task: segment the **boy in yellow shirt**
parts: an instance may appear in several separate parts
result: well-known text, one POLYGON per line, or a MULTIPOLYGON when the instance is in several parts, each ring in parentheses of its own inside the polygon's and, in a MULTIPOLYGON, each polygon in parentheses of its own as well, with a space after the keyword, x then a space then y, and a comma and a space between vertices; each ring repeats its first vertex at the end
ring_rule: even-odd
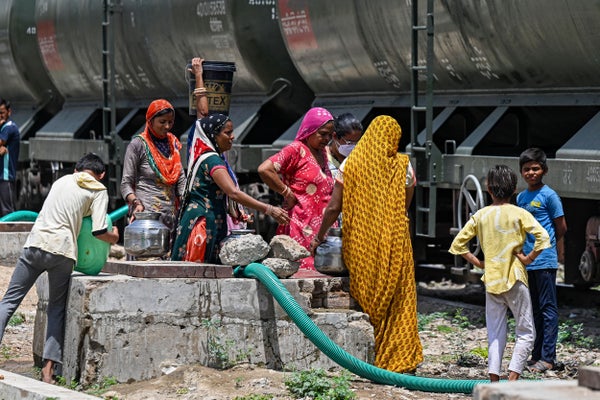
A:
POLYGON ((453 254, 460 255, 468 262, 484 270, 483 280, 486 290, 486 327, 488 331, 488 365, 489 375, 492 382, 498 381, 507 338, 507 309, 511 310, 516 322, 516 341, 509 367, 509 380, 517 380, 524 369, 535 338, 531 300, 527 284, 527 274, 525 266, 532 262, 542 250, 551 246, 549 236, 537 220, 527 211, 510 203, 512 196, 515 192, 518 178, 515 172, 505 165, 495 165, 487 174, 487 190, 493 200, 493 204, 477 211, 464 226, 453 241, 449 251, 453 254), (480 260, 469 251, 468 242, 477 235, 484 255, 484 261, 480 260), (535 243, 532 251, 526 255, 521 250, 526 238, 526 232, 535 236, 535 243))

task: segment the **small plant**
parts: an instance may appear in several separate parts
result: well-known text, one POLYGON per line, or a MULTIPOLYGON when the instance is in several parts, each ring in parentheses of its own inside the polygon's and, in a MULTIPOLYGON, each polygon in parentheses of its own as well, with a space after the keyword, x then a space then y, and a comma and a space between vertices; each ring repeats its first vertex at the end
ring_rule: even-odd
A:
MULTIPOLYGON (((84 391, 88 394, 97 396, 101 395, 105 392, 112 386, 113 386, 119 383, 115 377, 104 377, 100 383, 93 384, 84 391)), ((110 399, 113 400, 118 400, 116 399, 110 399)))
POLYGON ((466 329, 471 327, 471 324, 467 316, 466 316, 462 314, 463 310, 462 308, 457 308, 453 317, 452 318, 452 323, 458 325, 461 329, 466 329))
POLYGON ((594 346, 594 342, 593 338, 586 336, 583 331, 583 323, 576 324, 571 321, 567 321, 559 324, 557 342, 567 344, 565 343, 570 343, 583 348, 590 349, 594 346))
POLYGON ((485 359, 487 359, 488 355, 488 348, 480 347, 478 347, 471 350, 470 353, 472 353, 481 357, 485 359))
POLYGON ((249 395, 235 397, 233 400, 271 400, 275 397, 274 396, 270 394, 247 394, 249 395))
POLYGON ((446 325, 440 325, 436 328, 438 332, 443 333, 451 333, 455 330, 451 327, 446 325))
POLYGON ((507 325, 507 342, 515 342, 516 338, 515 337, 516 323, 515 319, 511 317, 511 318, 508 319, 507 325))
POLYGON ((14 314, 13 314, 8 323, 9 326, 17 326, 23 324, 26 320, 25 315, 22 313, 18 312, 14 314))
POLYGON ((307 398, 317 400, 341 400, 356 399, 356 394, 350 389, 350 384, 351 374, 347 371, 342 371, 338 376, 328 377, 326 372, 322 369, 313 369, 305 371, 295 372, 287 379, 284 382, 287 388, 295 398, 307 398))
POLYGON ((68 384, 64 376, 59 375, 57 376, 56 377, 56 384, 59 386, 65 387, 68 389, 73 390, 75 391, 79 385, 77 381, 74 380, 69 383, 68 384))
POLYGON ((11 354, 11 351, 9 347, 5 345, 2 345, 0 348, 0 354, 3 359, 8 360, 15 357, 11 354))
POLYGON ((189 388, 185 387, 181 387, 183 388, 179 388, 176 390, 176 394, 179 395, 188 394, 189 392, 189 388))
POLYGON ((437 319, 445 318, 447 317, 447 313, 441 312, 434 312, 430 314, 420 314, 420 312, 417 316, 418 322, 418 330, 421 331, 425 330, 426 327, 433 321, 437 319))
POLYGON ((210 360, 215 367, 225 369, 232 367, 238 363, 249 360, 251 355, 251 350, 238 349, 233 359, 229 356, 236 343, 233 339, 223 339, 223 335, 221 331, 222 325, 220 320, 202 319, 202 325, 207 329, 207 352, 210 360))

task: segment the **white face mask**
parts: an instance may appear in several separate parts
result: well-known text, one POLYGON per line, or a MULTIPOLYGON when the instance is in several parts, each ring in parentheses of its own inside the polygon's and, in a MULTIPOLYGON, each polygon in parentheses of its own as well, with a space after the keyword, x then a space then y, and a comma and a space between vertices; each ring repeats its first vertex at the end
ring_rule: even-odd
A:
POLYGON ((343 144, 338 146, 338 151, 342 156, 347 157, 355 147, 357 145, 355 144, 343 144))

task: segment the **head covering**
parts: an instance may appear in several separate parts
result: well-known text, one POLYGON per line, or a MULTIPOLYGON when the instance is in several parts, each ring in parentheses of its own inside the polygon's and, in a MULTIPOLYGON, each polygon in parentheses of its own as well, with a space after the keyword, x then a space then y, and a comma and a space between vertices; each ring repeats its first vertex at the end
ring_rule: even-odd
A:
POLYGON ((329 111, 324 108, 319 107, 315 107, 310 109, 305 115, 296 136, 295 140, 302 141, 307 138, 313 134, 321 127, 334 119, 332 115, 329 111))
MULTIPOLYGON (((239 187, 236 175, 216 142, 216 137, 230 119, 226 114, 215 113, 197 120, 189 134, 192 138, 187 141, 192 144, 189 152, 188 167, 188 178, 186 183, 185 192, 186 201, 191 188, 191 184, 198 172, 199 167, 202 161, 210 156, 210 153, 217 153, 223 160, 226 167, 227 171, 236 187, 239 187)), ((245 221, 249 219, 249 215, 245 211, 240 205, 228 199, 228 212, 233 219, 232 226, 245 227, 245 221)))
POLYGON ((166 139, 161 139, 157 138, 151 127, 151 121, 156 114, 164 110, 170 110, 174 113, 175 111, 171 103, 163 99, 159 99, 153 101, 149 106, 146 113, 146 124, 145 129, 139 136, 145 144, 147 158, 151 167, 161 181, 168 185, 172 185, 176 183, 182 170, 182 166, 179 151, 181 148, 181 143, 172 133, 168 132, 166 139))
POLYGON ((422 360, 422 349, 417 330, 416 295, 412 249, 405 206, 408 156, 397 152, 402 131, 397 121, 389 116, 378 116, 371 123, 355 148, 345 161, 344 172, 342 209, 343 221, 343 258, 350 273, 350 286, 351 294, 369 316, 374 328, 376 357, 374 365, 395 372, 404 372, 414 369, 422 360))
POLYGON ((146 119, 147 123, 159 112, 164 110, 169 109, 173 111, 173 113, 175 112, 174 108, 171 103, 166 100, 162 99, 157 99, 152 102, 149 106, 146 113, 146 119))
POLYGON ((188 166, 191 166, 199 156, 207 152, 217 152, 218 154, 222 154, 216 142, 216 137, 230 119, 227 115, 216 113, 200 119, 198 119, 189 134, 192 139, 187 141, 190 146, 188 157, 188 166))

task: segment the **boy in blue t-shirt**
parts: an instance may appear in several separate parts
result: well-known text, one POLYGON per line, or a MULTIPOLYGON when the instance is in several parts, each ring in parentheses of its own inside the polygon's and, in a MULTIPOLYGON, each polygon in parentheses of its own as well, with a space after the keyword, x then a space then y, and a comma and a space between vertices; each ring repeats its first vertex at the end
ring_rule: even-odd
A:
MULTIPOLYGON (((529 211, 547 231, 551 240, 552 247, 544 250, 531 264, 527 265, 528 280, 533 310, 536 335, 531 358, 528 363, 532 372, 543 372, 554 367, 556 360, 556 345, 558 333, 558 309, 556 291, 556 275, 558 267, 558 260, 556 244, 566 233, 567 227, 561 200, 557 193, 542 182, 542 178, 548 171, 546 160, 546 154, 540 148, 530 148, 521 153, 519 160, 520 172, 528 187, 517 196, 517 205, 529 211)), ((523 249, 524 253, 530 252, 533 246, 534 238, 528 234, 523 249)))

